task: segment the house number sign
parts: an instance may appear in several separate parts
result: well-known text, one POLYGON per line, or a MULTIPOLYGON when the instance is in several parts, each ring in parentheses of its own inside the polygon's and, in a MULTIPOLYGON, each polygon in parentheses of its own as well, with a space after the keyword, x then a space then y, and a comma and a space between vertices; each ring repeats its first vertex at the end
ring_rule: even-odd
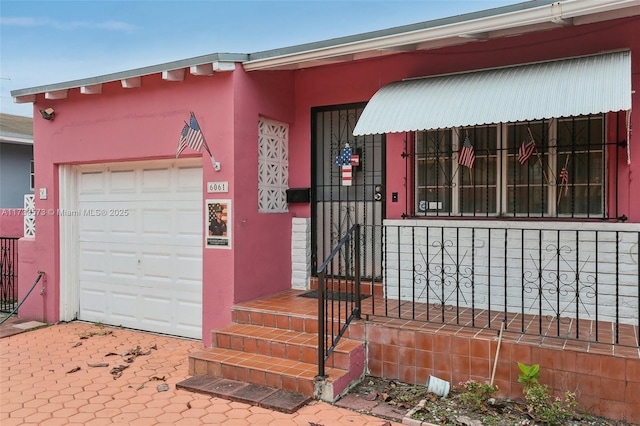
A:
POLYGON ((207 185, 207 192, 210 193, 227 193, 228 191, 228 181, 224 181, 220 182, 208 182, 207 185))

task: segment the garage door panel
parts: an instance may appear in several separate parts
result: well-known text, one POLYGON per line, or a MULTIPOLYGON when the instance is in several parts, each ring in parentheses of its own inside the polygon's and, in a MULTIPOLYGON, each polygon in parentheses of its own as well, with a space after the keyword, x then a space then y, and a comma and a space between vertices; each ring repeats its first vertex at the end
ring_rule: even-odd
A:
POLYGON ((201 280, 202 274, 202 260, 197 255, 184 254, 176 256, 176 279, 179 281, 188 281, 197 283, 201 280))
POLYGON ((178 169, 177 183, 178 187, 186 190, 193 191, 201 191, 201 186, 197 182, 200 177, 201 173, 201 168, 189 167, 184 167, 178 169))
POLYGON ((172 226, 174 214, 170 211, 165 209, 142 209, 142 228, 145 236, 157 235, 162 236, 166 236, 172 234, 172 226))
POLYGON ((92 321, 100 321, 104 316, 103 312, 105 312, 107 308, 107 304, 106 295, 101 285, 95 282, 88 281, 86 286, 82 288, 80 297, 84 302, 82 305, 81 318, 92 321))
POLYGON ((105 272, 107 268, 107 266, 105 262, 106 258, 104 250, 89 249, 80 247, 80 271, 90 274, 97 274, 101 276, 105 276, 105 272))
POLYGON ((183 300, 177 300, 176 307, 176 317, 178 318, 177 325, 188 329, 193 327, 193 325, 197 319, 200 311, 200 307, 195 303, 189 301, 183 300))
POLYGON ((109 317, 109 322, 113 325, 120 325, 130 327, 134 327, 136 323, 140 321, 139 315, 139 299, 138 294, 130 291, 123 287, 114 290, 108 295, 109 305, 108 309, 109 317))
POLYGON ((167 188, 171 188, 172 183, 171 178, 171 169, 162 168, 160 169, 143 169, 141 172, 141 181, 140 189, 142 193, 149 192, 154 193, 167 191, 167 188))
POLYGON ((111 269, 106 271, 111 278, 121 279, 125 278, 136 279, 138 276, 138 254, 134 251, 123 251, 111 250, 106 253, 106 255, 111 261, 111 269))
POLYGON ((173 302, 171 298, 146 295, 144 304, 141 311, 143 315, 143 322, 159 324, 163 324, 170 326, 173 316, 172 310, 173 302))
POLYGON ((156 279, 159 283, 171 284, 174 280, 173 276, 174 276, 173 270, 175 269, 174 256, 150 253, 141 253, 141 269, 142 278, 147 279, 152 278, 156 279))
POLYGON ((79 172, 78 210, 85 209, 89 212, 99 210, 128 212, 126 215, 78 215, 78 228, 80 299, 80 319, 196 338, 202 338, 202 259, 203 229, 202 170, 200 166, 194 167, 191 159, 184 168, 173 161, 151 166, 92 165, 79 172))
POLYGON ((134 247, 140 251, 154 251, 163 250, 166 248, 182 248, 179 250, 186 250, 191 253, 190 248, 197 248, 201 257, 202 237, 198 234, 203 231, 196 232, 192 231, 190 234, 174 232, 165 235, 159 234, 136 232, 136 234, 92 231, 86 231, 80 235, 80 244, 88 248, 96 248, 96 240, 108 238, 110 242, 100 242, 100 246, 106 250, 134 247))
POLYGON ((104 192, 105 184, 105 172, 86 172, 82 174, 81 179, 79 183, 79 195, 101 194, 104 192))
POLYGON ((179 219, 176 223, 177 228, 176 231, 180 237, 193 238, 198 240, 202 239, 202 234, 196 231, 192 225, 191 222, 203 221, 202 214, 203 216, 202 209, 189 209, 181 208, 176 211, 176 214, 179 219))
POLYGON ((127 215, 117 216, 111 216, 107 218, 109 224, 108 227, 112 234, 118 234, 123 237, 133 237, 137 235, 136 223, 137 219, 137 215, 135 210, 129 210, 125 205, 125 203, 116 203, 114 208, 117 213, 124 213, 127 215))
POLYGON ((82 234, 89 232, 103 234, 106 228, 106 216, 91 215, 91 212, 87 211, 83 209, 78 209, 79 221, 79 229, 82 234))
POLYGON ((135 194, 137 191, 137 178, 135 170, 124 170, 120 171, 114 171, 110 173, 109 189, 110 193, 127 194, 135 194))

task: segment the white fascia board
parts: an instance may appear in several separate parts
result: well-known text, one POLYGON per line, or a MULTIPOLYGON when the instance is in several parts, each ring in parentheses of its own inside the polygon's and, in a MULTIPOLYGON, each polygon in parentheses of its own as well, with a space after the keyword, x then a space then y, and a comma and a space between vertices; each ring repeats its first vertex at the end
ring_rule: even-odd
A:
POLYGON ((129 78, 121 79, 121 86, 124 88, 136 88, 141 87, 141 77, 137 76, 139 77, 133 77, 129 78))
POLYGON ((248 71, 280 67, 303 62, 326 59, 330 57, 361 53, 362 51, 392 49, 399 46, 413 44, 417 45, 429 41, 450 38, 457 38, 465 35, 490 33, 496 31, 521 27, 530 27, 534 25, 560 21, 586 15, 599 14, 619 9, 632 7, 640 5, 640 0, 569 0, 539 7, 440 26, 375 38, 357 41, 268 58, 252 60, 243 63, 244 69, 248 71))
POLYGON ((45 99, 51 100, 60 99, 66 99, 68 96, 68 90, 58 90, 56 91, 49 91, 45 92, 45 99))
POLYGON ((102 92, 102 84, 98 84, 94 85, 80 86, 80 93, 83 94, 101 94, 102 92))
POLYGON ((21 137, 10 136, 4 135, 0 135, 0 143, 18 144, 23 145, 33 145, 33 139, 21 137))
POLYGON ((31 95, 17 96, 13 97, 13 101, 18 104, 25 103, 32 103, 36 101, 36 95, 34 94, 29 94, 31 95))

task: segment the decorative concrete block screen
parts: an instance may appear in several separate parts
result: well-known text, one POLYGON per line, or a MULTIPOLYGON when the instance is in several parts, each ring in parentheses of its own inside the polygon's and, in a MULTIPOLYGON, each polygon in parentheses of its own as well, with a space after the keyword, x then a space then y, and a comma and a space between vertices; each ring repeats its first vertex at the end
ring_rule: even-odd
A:
POLYGON ((639 251, 640 227, 636 224, 532 222, 483 222, 478 226, 478 222, 447 220, 386 220, 385 225, 385 294, 387 298, 453 307, 478 309, 555 318, 574 318, 638 325, 639 285, 639 251))
POLYGON ((287 212, 286 191, 288 187, 288 142, 289 128, 288 124, 260 117, 258 127, 259 132, 258 147, 258 208, 260 213, 274 213, 287 212))
POLYGON ((24 194, 24 237, 31 238, 35 238, 35 219, 36 215, 35 204, 35 194, 24 194))

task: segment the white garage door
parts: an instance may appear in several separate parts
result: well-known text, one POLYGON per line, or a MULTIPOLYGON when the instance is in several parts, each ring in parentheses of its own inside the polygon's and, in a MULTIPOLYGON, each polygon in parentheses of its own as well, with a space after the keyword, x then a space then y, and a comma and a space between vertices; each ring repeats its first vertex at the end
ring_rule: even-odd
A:
POLYGON ((201 162, 186 161, 127 163, 80 167, 77 175, 79 279, 79 319, 193 338, 202 338, 202 227, 202 171, 201 162))

